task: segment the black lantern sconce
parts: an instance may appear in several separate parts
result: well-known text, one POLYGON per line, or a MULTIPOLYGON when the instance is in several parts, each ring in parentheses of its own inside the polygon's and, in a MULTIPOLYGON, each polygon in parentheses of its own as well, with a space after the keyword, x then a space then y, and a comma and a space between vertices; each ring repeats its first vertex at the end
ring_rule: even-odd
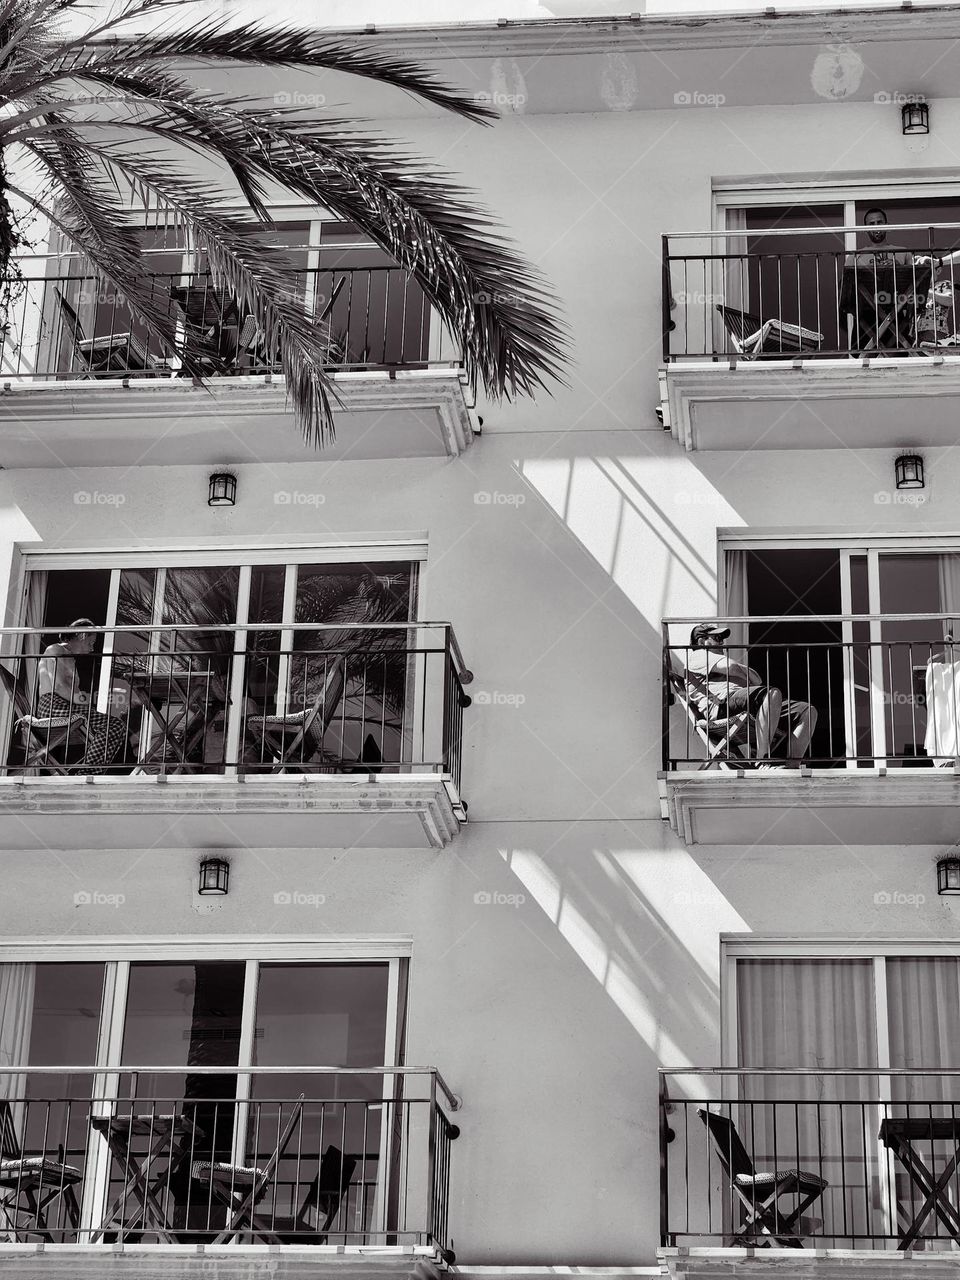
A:
POLYGON ((230 863, 225 859, 217 857, 207 857, 200 862, 198 893, 202 895, 214 895, 225 896, 228 892, 230 863))
POLYGON ((913 100, 903 104, 901 109, 902 125, 902 132, 904 136, 921 135, 929 135, 929 105, 923 101, 913 100))
POLYGON ((895 464, 895 472, 896 486, 897 490, 910 489, 921 489, 925 486, 923 460, 919 455, 907 454, 897 458, 895 464))
POLYGON ((223 472, 211 474, 209 478, 208 497, 208 506, 217 507, 234 506, 236 502, 237 480, 236 476, 230 473, 223 472))
POLYGON ((939 859, 937 866, 937 873, 938 895, 945 896, 960 896, 960 857, 950 856, 939 859))

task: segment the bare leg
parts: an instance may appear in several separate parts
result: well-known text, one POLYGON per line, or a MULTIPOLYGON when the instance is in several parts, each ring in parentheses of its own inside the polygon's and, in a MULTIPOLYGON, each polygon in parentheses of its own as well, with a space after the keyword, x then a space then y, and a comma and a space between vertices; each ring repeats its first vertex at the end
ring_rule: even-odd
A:
POLYGON ((805 710, 797 715, 788 740, 788 755, 791 761, 799 762, 808 752, 813 732, 817 722, 817 710, 809 704, 805 704, 805 710))
POLYGON ((769 759, 772 741, 778 727, 782 702, 782 696, 779 690, 771 687, 766 694, 755 721, 756 731, 755 745, 756 757, 759 761, 769 759))

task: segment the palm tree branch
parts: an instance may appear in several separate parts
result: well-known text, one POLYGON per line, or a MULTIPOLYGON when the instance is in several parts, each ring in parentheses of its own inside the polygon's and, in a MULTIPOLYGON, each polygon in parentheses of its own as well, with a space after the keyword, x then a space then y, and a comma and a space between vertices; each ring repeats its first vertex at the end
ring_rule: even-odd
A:
MULTIPOLYGON (((143 129, 174 144, 187 145, 179 121, 190 122, 189 146, 204 149, 242 170, 252 170, 354 222, 417 278, 425 293, 464 342, 465 363, 472 383, 480 377, 491 395, 530 392, 548 377, 562 381, 559 369, 566 343, 541 281, 508 243, 491 233, 492 219, 472 202, 467 193, 424 164, 407 157, 386 140, 365 134, 359 137, 336 124, 291 121, 288 113, 271 110, 242 110, 193 94, 156 101, 157 122, 125 122, 130 129, 143 129)), ((152 86, 139 78, 124 86, 146 98, 152 86)))
POLYGON ((135 35, 118 44, 89 38, 83 42, 92 60, 106 54, 105 62, 116 67, 140 67, 144 62, 161 61, 207 60, 281 67, 299 67, 329 70, 385 83, 441 108, 478 123, 489 123, 499 117, 496 109, 442 83, 430 68, 395 59, 381 49, 367 49, 331 39, 315 30, 290 26, 264 29, 252 23, 232 27, 228 19, 211 18, 189 30, 158 35, 135 35))

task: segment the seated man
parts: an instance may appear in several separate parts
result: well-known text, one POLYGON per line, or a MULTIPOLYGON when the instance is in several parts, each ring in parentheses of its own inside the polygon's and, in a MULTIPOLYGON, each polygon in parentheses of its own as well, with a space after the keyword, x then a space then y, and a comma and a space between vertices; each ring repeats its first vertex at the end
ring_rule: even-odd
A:
POLYGON ((95 627, 94 623, 85 617, 71 622, 71 629, 61 634, 57 642, 46 647, 38 665, 37 700, 35 714, 42 716, 57 716, 79 711, 85 717, 79 737, 84 743, 83 766, 76 769, 76 773, 87 774, 101 772, 113 763, 126 738, 129 707, 129 692, 121 682, 115 681, 110 692, 111 714, 102 714, 95 709, 91 695, 83 687, 78 674, 77 657, 93 654, 97 638, 96 632, 73 630, 80 627, 95 627))
POLYGON ((755 723, 751 737, 756 760, 769 761, 773 748, 786 738, 787 756, 795 768, 808 750, 818 714, 809 703, 791 700, 784 701, 780 690, 766 684, 755 670, 726 656, 722 645, 730 635, 730 629, 719 624, 704 622, 692 629, 686 664, 689 701, 708 723, 727 719, 746 711, 755 723))
POLYGON ((864 214, 864 224, 871 247, 856 250, 845 255, 839 302, 841 329, 845 330, 852 351, 911 347, 917 339, 917 331, 927 310, 933 267, 946 259, 921 252, 890 246, 887 242, 887 217, 883 209, 871 208, 864 214))

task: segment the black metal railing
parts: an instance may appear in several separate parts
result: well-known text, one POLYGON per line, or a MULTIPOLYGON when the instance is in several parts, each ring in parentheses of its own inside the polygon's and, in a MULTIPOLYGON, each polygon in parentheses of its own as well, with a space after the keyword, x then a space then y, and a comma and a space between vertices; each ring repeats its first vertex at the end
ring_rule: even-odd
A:
POLYGON ((121 1065, 106 1073, 86 1067, 24 1068, 0 1071, 0 1113, 3 1153, 0 1175, 0 1241, 103 1244, 126 1242, 224 1244, 434 1246, 450 1260, 449 1209, 452 1145, 460 1131, 450 1117, 459 1104, 435 1070, 415 1068, 328 1068, 132 1067, 121 1065))
POLYGON ((960 354, 960 224, 883 226, 884 241, 872 243, 864 227, 749 230, 663 236, 662 358, 668 363, 682 358, 769 360, 825 357, 960 354))
MULTIPOLYGON (((171 378, 179 376, 182 362, 177 350, 151 335, 120 295, 81 260, 67 256, 26 260, 11 302, 0 364, 0 374, 8 379, 171 378)), ((409 369, 460 365, 460 352, 410 273, 398 267, 316 268, 297 270, 295 300, 322 323, 330 371, 409 369)), ((216 377, 280 373, 279 349, 260 330, 255 320, 237 301, 215 287, 207 270, 151 272, 148 278, 153 304, 167 312, 177 331, 178 341, 196 357, 202 370, 216 377)))
POLYGON ((704 619, 666 619, 663 624, 662 727, 664 772, 724 766, 739 769, 810 766, 814 768, 941 767, 960 758, 960 636, 951 639, 959 621, 944 614, 781 616, 734 617, 708 620, 731 633, 712 646, 692 644, 692 628, 704 619))
POLYGON ((6 775, 197 773, 441 773, 460 786, 463 709, 471 704, 464 687, 471 679, 449 623, 401 623, 360 626, 305 624, 269 627, 259 623, 243 626, 133 626, 90 629, 85 642, 67 649, 51 634, 17 627, 0 632, 10 656, 0 657, 3 728, 7 745, 2 770, 6 775))
POLYGON ((660 1229, 662 1245, 900 1249, 915 1248, 956 1249, 960 1234, 960 1071, 888 1069, 848 1070, 686 1069, 660 1072, 660 1229))

